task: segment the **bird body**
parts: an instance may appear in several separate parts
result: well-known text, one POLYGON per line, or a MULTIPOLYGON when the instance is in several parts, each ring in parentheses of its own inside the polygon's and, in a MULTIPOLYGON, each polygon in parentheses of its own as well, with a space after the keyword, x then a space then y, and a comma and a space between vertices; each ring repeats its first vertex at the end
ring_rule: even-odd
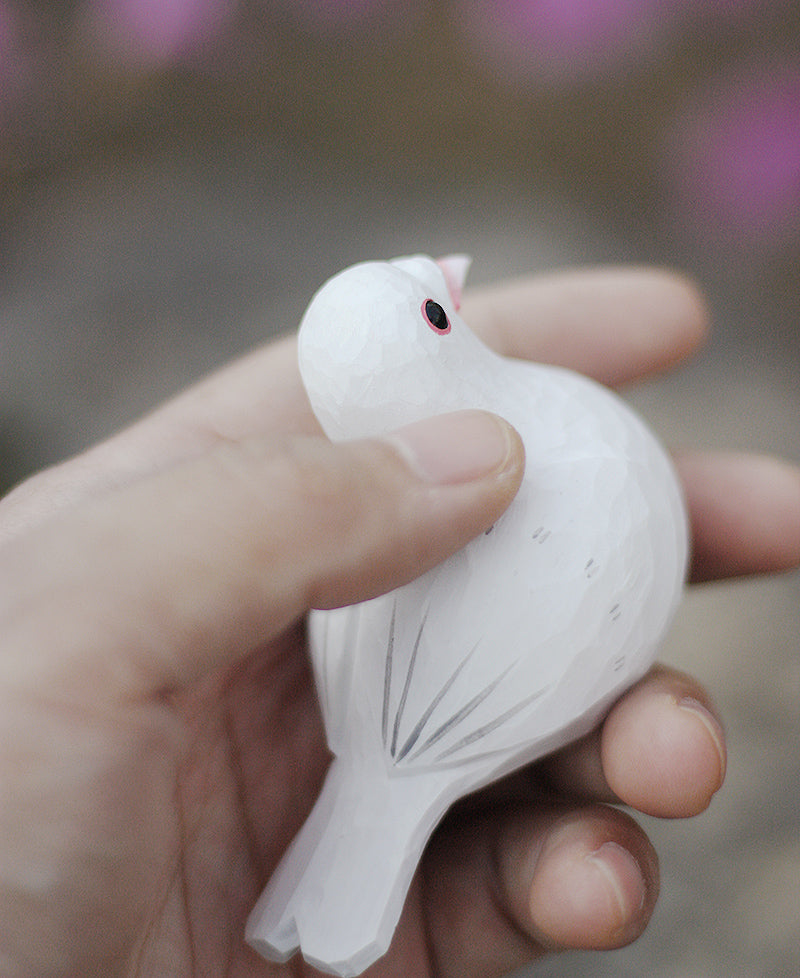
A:
POLYGON ((283 961, 299 947, 316 967, 344 976, 358 974, 387 949, 422 847, 453 800, 589 731, 619 694, 647 671, 680 599, 687 560, 687 527, 681 492, 668 456, 640 419, 614 393, 571 371, 503 358, 485 347, 458 316, 456 296, 467 263, 415 257, 356 265, 333 278, 315 295, 300 327, 300 368, 313 407, 326 433, 334 440, 382 435, 404 424, 467 407, 492 411, 508 420, 522 436, 526 453, 525 477, 513 503, 495 525, 452 557, 404 587, 362 604, 311 615, 312 658, 329 745, 335 756, 321 798, 250 918, 247 938, 265 955, 283 961))

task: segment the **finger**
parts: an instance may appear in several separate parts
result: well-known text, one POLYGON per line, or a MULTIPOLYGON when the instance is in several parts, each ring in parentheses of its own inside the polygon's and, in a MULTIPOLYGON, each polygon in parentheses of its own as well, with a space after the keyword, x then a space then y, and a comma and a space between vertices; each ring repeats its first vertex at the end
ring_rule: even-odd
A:
POLYGON ((526 278, 476 292, 464 302, 464 317, 496 350, 506 355, 569 367, 610 386, 621 385, 669 368, 687 358, 704 340, 708 329, 708 312, 704 301, 694 284, 677 274, 654 269, 607 268, 564 272, 535 279, 526 278))
POLYGON ((565 794, 612 802, 623 802, 644 813, 661 817, 690 817, 704 811, 723 782, 727 763, 723 729, 705 690, 692 678, 671 669, 657 667, 615 704, 602 726, 587 737, 561 750, 540 764, 538 771, 549 786, 565 794))
POLYGON ((433 839, 422 865, 424 893, 429 919, 430 943, 441 978, 501 976, 551 951, 561 949, 611 949, 635 940, 647 924, 658 895, 658 868, 655 854, 642 830, 624 813, 597 805, 583 809, 537 806, 507 812, 502 818, 484 812, 466 823, 448 824, 433 839))
MULTIPOLYGON (((654 270, 598 269, 527 278, 469 292, 461 311, 470 326, 502 354, 576 368, 605 383, 623 383, 667 367, 685 358, 702 342, 707 330, 707 310, 697 290, 682 277, 654 270)), ((296 342, 292 335, 255 351, 204 380, 146 419, 148 425, 170 423, 177 430, 191 428, 206 448, 208 437, 237 440, 255 434, 283 433, 312 434, 320 431, 302 386, 296 362, 296 342)))
MULTIPOLYGON (((502 354, 554 363, 580 370, 605 383, 622 383, 665 368, 687 357, 704 339, 707 329, 707 308, 694 286, 678 275, 647 269, 597 269, 532 277, 469 292, 461 311, 469 325, 502 354)), ((320 431, 302 387, 296 360, 296 342, 293 335, 255 351, 205 379, 146 420, 148 425, 169 422, 178 430, 191 428, 206 449, 208 437, 237 440, 255 434, 314 434, 320 431)))
POLYGON ((692 578, 696 581, 787 570, 800 564, 800 473, 795 467, 771 458, 728 453, 687 453, 678 457, 677 466, 684 485, 692 528, 693 546, 692 578))
POLYGON ((407 427, 389 439, 333 445, 322 438, 295 440, 279 449, 259 441, 227 446, 81 506, 0 550, 7 573, 0 592, 0 621, 8 648, 15 649, 0 665, 29 682, 54 682, 48 652, 55 640, 65 652, 60 687, 104 676, 136 696, 188 682, 207 669, 225 666, 280 632, 310 607, 331 607, 367 599, 419 576, 494 523, 513 498, 521 479, 525 456, 518 435, 503 421, 483 412, 462 412, 407 427), (19 609, 36 608, 36 615, 20 616, 19 609), (122 650, 119 658, 108 658, 116 647, 122 650))
POLYGON ((0 501, 0 543, 86 498, 112 489, 225 444, 256 436, 266 438, 321 433, 300 380, 294 336, 262 347, 202 380, 139 421, 83 453, 33 476, 0 501))
MULTIPOLYGON (((706 327, 706 311, 695 289, 680 277, 652 270, 606 270, 564 273, 527 279, 471 293, 462 309, 469 324, 504 354, 571 366, 607 383, 621 383, 664 368, 686 357, 701 341, 706 327)), ((204 451, 221 442, 256 436, 319 433, 298 373, 295 338, 289 337, 253 352, 207 378, 139 422, 79 458, 55 467, 28 482, 4 501, 0 511, 0 539, 33 524, 90 493, 102 491, 204 451)))

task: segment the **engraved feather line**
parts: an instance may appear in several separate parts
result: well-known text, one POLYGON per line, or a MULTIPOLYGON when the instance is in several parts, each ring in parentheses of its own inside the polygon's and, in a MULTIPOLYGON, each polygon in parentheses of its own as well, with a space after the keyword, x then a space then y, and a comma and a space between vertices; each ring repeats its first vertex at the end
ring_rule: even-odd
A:
POLYGON ((508 710, 499 717, 468 735, 437 756, 436 760, 440 762, 491 733, 507 722, 546 693, 550 686, 537 691, 508 710))
MULTIPOLYGON (((398 753, 397 747, 400 727, 407 702, 422 636, 430 608, 424 612, 414 643, 397 712, 394 720, 390 753, 396 764, 406 759, 412 762, 428 751, 465 720, 494 692, 518 663, 514 661, 497 677, 436 729, 414 753, 408 756, 418 742, 424 728, 479 646, 479 641, 464 658, 434 697, 414 727, 398 753)), ((545 694, 550 687, 547 686, 535 692, 507 710, 500 716, 463 737, 436 757, 436 761, 444 760, 466 747, 489 735, 545 694)), ((388 638, 384 683, 383 715, 382 720, 384 746, 387 746, 396 623, 397 601, 393 605, 388 638)))
POLYGON ((483 703, 488 697, 500 684, 517 663, 515 662, 509 665, 504 672, 474 697, 434 731, 421 746, 411 757, 412 762, 441 740, 444 736, 461 723, 483 703))
POLYGON ((397 599, 395 598, 392 609, 385 666, 382 716, 382 737, 384 748, 387 747, 389 711, 393 662, 395 630, 397 605, 397 599))
POLYGON ((433 699, 410 734, 397 757, 398 762, 404 759, 416 744, 424 728, 431 716, 475 652, 480 643, 479 641, 457 667, 433 699))
POLYGON ((395 719, 390 753, 393 758, 396 754, 397 744, 399 734, 399 728, 406 705, 423 631, 428 617, 429 607, 423 614, 410 659, 405 681, 395 719))

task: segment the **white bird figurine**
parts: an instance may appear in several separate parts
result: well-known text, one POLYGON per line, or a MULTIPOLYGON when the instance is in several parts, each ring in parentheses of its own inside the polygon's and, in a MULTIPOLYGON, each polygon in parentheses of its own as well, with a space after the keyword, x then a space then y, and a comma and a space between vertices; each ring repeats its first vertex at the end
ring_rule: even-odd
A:
POLYGON ((285 961, 298 949, 318 969, 342 976, 358 975, 387 950, 424 845, 454 800, 588 732, 623 690, 647 672, 681 597, 687 558, 687 522, 679 485, 667 455, 642 422, 614 393, 567 370, 502 358, 483 345, 456 312, 469 261, 457 255, 438 263, 424 255, 356 265, 334 276, 314 295, 299 332, 299 367, 315 413, 331 440, 375 436, 436 414, 476 407, 501 415, 519 431, 526 449, 526 473, 517 497, 492 529, 419 579, 375 600, 311 616, 312 660, 330 748, 335 755, 319 800, 249 918, 247 936, 252 945, 270 960, 285 961))

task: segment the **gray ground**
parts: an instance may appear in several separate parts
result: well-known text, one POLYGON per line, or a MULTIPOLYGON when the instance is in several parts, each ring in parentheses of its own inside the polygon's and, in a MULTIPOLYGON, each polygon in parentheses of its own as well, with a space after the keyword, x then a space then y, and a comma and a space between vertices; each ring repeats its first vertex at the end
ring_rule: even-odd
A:
MULTIPOLYGON (((416 251, 473 253, 475 281, 568 263, 653 260, 684 263, 708 282, 717 311, 718 336, 694 365, 629 394, 669 442, 752 448, 800 457, 796 295, 778 303, 744 261, 720 266, 699 254, 651 243, 639 227, 599 221, 542 190, 523 189, 516 176, 461 180, 456 187, 419 179, 397 184, 373 174, 326 176, 281 140, 265 135, 229 154, 219 149, 181 149, 166 142, 43 174, 26 185, 4 236, 0 291, 0 468, 6 481, 102 436, 217 364, 297 322, 309 294, 327 275, 353 260, 416 251)), ((703 977, 800 975, 800 654, 800 577, 705 587, 689 597, 664 657, 702 676, 725 713, 731 743, 727 784, 707 814, 688 823, 647 823, 663 860, 663 894, 651 928, 634 947, 607 955, 566 955, 542 964, 536 975, 703 977)))

